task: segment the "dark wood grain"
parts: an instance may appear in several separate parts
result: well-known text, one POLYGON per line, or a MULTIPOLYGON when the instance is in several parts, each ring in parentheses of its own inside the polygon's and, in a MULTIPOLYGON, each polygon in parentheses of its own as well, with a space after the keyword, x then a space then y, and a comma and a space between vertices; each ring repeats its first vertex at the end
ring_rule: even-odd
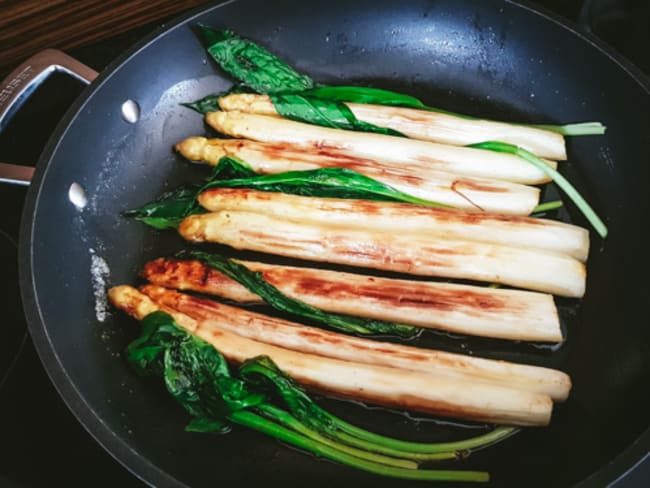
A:
POLYGON ((4 75, 31 55, 45 48, 56 48, 64 50, 90 44, 116 35, 142 25, 164 19, 202 4, 207 0, 113 0, 109 1, 97 0, 0 0, 0 76, 4 75))

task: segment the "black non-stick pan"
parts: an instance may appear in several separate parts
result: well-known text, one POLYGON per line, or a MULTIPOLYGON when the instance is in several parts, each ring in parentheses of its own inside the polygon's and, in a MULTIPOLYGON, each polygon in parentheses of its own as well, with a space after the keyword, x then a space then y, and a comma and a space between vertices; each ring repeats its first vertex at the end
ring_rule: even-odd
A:
MULTIPOLYGON (((649 451, 650 325, 648 321, 648 213, 650 87, 642 75, 595 40, 552 17, 522 4, 505 0, 299 1, 244 0, 215 5, 157 31, 106 70, 84 92, 57 127, 37 167, 24 212, 20 248, 21 287, 30 330, 48 373, 73 412, 100 443, 138 477, 155 486, 245 486, 282 482, 311 486, 410 486, 409 482, 380 478, 308 456, 256 433, 237 429, 224 436, 185 433, 186 415, 157 382, 136 377, 120 355, 139 324, 105 305, 106 286, 137 282, 137 273, 146 260, 178 250, 185 244, 174 232, 156 232, 119 214, 140 205, 169 188, 204 177, 206 169, 185 163, 172 150, 172 145, 187 136, 210 133, 200 116, 178 104, 230 87, 231 82, 207 56, 191 27, 195 23, 231 28, 260 43, 321 83, 368 85, 407 92, 434 106, 478 116, 522 122, 557 123, 597 120, 608 126, 606 135, 571 139, 563 170, 606 220, 611 232, 605 241, 593 234, 585 298, 579 301, 558 300, 568 340, 560 349, 426 335, 420 344, 462 349, 477 354, 561 368, 569 372, 575 384, 568 402, 556 406, 550 427, 526 429, 501 444, 476 453, 452 467, 490 470, 494 486, 604 486, 624 473, 649 451)), ((435 439, 459 432, 456 427, 423 417, 415 427, 401 414, 324 398, 324 404, 347 418, 390 434, 435 439)), ((560 217, 587 225, 569 204, 560 217)))

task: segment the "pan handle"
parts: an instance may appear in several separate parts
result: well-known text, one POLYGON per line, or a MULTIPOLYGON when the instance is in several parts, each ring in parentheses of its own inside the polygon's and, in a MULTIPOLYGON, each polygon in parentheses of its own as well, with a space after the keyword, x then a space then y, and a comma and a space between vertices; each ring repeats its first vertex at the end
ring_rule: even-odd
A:
MULTIPOLYGON (((86 84, 91 83, 99 74, 91 68, 62 52, 54 49, 46 49, 29 58, 8 75, 0 84, 0 132, 4 129, 12 117, 35 90, 54 72, 64 73, 86 84)), ((34 169, 30 167, 5 163, 0 163, 0 182, 22 185, 29 185, 34 169)))

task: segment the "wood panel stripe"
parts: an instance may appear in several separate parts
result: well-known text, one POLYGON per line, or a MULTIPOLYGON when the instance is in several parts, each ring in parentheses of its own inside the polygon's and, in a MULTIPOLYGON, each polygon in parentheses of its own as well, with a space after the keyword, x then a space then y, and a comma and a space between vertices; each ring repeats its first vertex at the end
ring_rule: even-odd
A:
POLYGON ((102 1, 98 0, 49 0, 43 1, 31 0, 0 1, 0 77, 5 75, 28 57, 45 48, 56 48, 64 50, 80 46, 91 44, 137 27, 163 19, 206 3, 206 0, 153 0, 149 1, 127 0, 102 1))

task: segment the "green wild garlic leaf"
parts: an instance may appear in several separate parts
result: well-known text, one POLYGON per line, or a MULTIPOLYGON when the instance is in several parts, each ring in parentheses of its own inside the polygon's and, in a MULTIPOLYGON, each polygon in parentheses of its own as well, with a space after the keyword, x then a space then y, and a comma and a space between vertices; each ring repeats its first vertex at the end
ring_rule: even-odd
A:
POLYGON ((346 168, 323 168, 314 170, 294 171, 268 175, 258 175, 243 161, 230 157, 222 157, 205 184, 181 188, 168 192, 139 208, 123 212, 124 216, 133 218, 157 229, 176 228, 186 216, 207 212, 197 203, 197 197, 201 192, 211 188, 247 188, 265 191, 317 197, 364 199, 380 201, 395 201, 427 206, 450 207, 447 205, 415 197, 393 188, 378 181, 346 168))
POLYGON ((270 99, 278 113, 287 119, 332 128, 376 133, 386 135, 405 137, 402 133, 392 129, 360 121, 344 103, 296 93, 270 95, 270 99))
POLYGON ((201 188, 200 185, 178 187, 180 188, 164 193, 154 200, 139 208, 123 212, 123 216, 133 218, 155 228, 162 230, 172 228, 176 228, 185 217, 193 214, 204 213, 205 211, 197 202, 196 197, 201 188))
POLYGON ((215 29, 201 25, 198 29, 204 45, 209 53, 219 66, 245 85, 257 92, 265 94, 287 92, 295 92, 312 88, 314 84, 310 77, 299 73, 279 58, 257 44, 241 37, 232 31, 224 29, 215 29))
POLYGON ((413 337, 422 330, 412 326, 327 312, 287 296, 264 279, 262 273, 249 270, 246 266, 228 258, 216 254, 190 250, 183 250, 176 256, 180 259, 195 259, 229 277, 260 297, 267 303, 277 310, 315 321, 330 328, 341 330, 349 333, 362 335, 379 334, 396 335, 402 337, 413 337))
MULTIPOLYGON (((414 197, 357 172, 346 168, 322 168, 314 170, 295 171, 266 175, 257 175, 241 178, 225 179, 217 178, 209 182, 202 187, 201 191, 213 188, 249 188, 264 191, 272 191, 305 196, 366 199, 384 201, 397 201, 427 206, 448 207, 444 204, 414 197)), ((222 158, 220 166, 222 161, 231 166, 238 163, 222 158)))

